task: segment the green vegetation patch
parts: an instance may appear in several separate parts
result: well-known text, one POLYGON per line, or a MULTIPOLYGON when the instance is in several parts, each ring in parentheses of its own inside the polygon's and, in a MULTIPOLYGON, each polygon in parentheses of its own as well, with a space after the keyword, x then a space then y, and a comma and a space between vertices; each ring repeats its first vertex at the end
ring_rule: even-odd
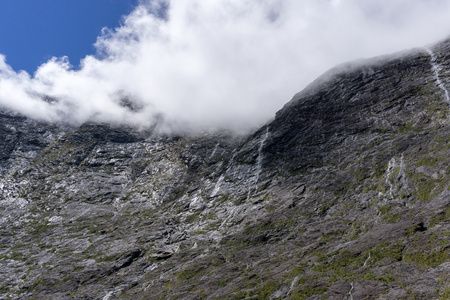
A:
POLYGON ((422 157, 415 163, 416 167, 422 166, 424 165, 432 167, 434 167, 436 164, 440 159, 435 157, 422 157))
POLYGON ((422 251, 417 251, 410 253, 404 254, 403 258, 405 262, 412 262, 424 266, 431 268, 436 267, 445 262, 450 261, 450 249, 441 249, 434 251, 430 253, 426 253, 422 251))
POLYGON ((175 276, 178 280, 185 281, 191 280, 201 273, 201 272, 205 270, 202 267, 198 266, 197 267, 190 269, 186 269, 175 274, 175 276))
POLYGON ((422 175, 420 173, 412 176, 416 189, 415 194, 418 199, 422 201, 429 201, 443 191, 447 183, 446 178, 432 179, 422 175))
POLYGON ((403 252, 404 246, 403 246, 399 243, 394 243, 384 242, 374 247, 374 249, 370 251, 371 260, 372 262, 377 261, 388 258, 393 260, 394 261, 401 261, 403 258, 403 252))
POLYGON ((429 227, 433 227, 438 223, 448 221, 450 221, 450 207, 446 207, 443 213, 439 214, 434 216, 430 222, 430 223, 429 227))
POLYGON ((315 286, 303 285, 301 287, 293 291, 290 299, 296 299, 301 300, 305 299, 314 295, 320 295, 328 291, 328 287, 319 286, 315 286))
POLYGON ((285 218, 280 220, 274 221, 270 220, 263 223, 257 226, 250 226, 245 229, 245 234, 250 234, 254 233, 261 232, 276 230, 280 230, 292 227, 296 224, 295 220, 285 218))
POLYGON ((440 298, 438 299, 442 300, 446 300, 450 299, 450 288, 446 288, 448 289, 443 289, 445 290, 441 291, 440 298))
POLYGON ((268 299, 269 299, 272 294, 281 286, 278 282, 268 281, 261 285, 259 288, 251 290, 242 291, 238 292, 232 296, 232 299, 249 299, 247 298, 263 300, 268 299))
POLYGON ((349 277, 353 276, 358 269, 364 264, 365 257, 362 256, 358 253, 353 253, 347 250, 344 250, 339 253, 333 252, 329 254, 319 257, 316 264, 311 270, 322 273, 328 273, 330 276, 332 281, 337 281, 349 277))

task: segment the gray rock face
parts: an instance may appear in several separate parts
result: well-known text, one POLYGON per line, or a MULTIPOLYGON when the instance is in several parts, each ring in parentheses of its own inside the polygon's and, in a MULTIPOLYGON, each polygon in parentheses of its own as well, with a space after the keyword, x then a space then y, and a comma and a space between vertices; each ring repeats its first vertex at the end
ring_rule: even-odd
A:
POLYGON ((450 186, 450 137, 448 91, 450 84, 450 41, 445 41, 430 49, 418 49, 406 53, 340 66, 330 71, 297 95, 277 113, 274 120, 247 137, 221 132, 192 136, 161 136, 150 130, 146 132, 104 124, 87 124, 75 129, 37 122, 6 112, 0 113, 0 299, 448 299, 450 295, 450 186))

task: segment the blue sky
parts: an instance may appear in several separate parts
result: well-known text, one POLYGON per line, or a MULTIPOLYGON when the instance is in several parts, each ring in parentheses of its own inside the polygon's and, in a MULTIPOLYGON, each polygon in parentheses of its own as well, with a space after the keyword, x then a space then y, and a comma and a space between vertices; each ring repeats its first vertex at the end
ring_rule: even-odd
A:
POLYGON ((68 56, 72 65, 78 67, 80 59, 89 54, 96 54, 93 46, 103 27, 115 28, 120 24, 121 16, 129 14, 137 4, 137 0, 0 0, 0 53, 6 55, 8 64, 16 71, 24 69, 32 75, 36 68, 47 61, 52 57, 68 56))

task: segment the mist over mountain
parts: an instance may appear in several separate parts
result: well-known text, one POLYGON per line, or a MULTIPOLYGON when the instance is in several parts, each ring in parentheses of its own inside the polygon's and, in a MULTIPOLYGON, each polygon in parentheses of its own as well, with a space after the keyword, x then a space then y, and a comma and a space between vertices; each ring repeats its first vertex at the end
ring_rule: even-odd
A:
POLYGON ((388 53, 425 45, 446 37, 450 31, 448 19, 450 8, 448 1, 396 0, 387 2, 347 0, 311 0, 243 1, 233 0, 203 1, 197 0, 187 1, 145 0, 130 14, 124 17, 120 28, 105 29, 95 45, 98 52, 96 56, 86 56, 77 69, 78 62, 71 62, 69 57, 54 58, 38 67, 34 74, 13 70, 7 63, 7 52, 0 56, 0 105, 35 119, 79 125, 85 122, 110 122, 148 128, 163 119, 167 126, 166 131, 181 130, 200 131, 213 128, 223 128, 245 132, 268 122, 285 101, 331 67, 346 61, 388 53), (41 101, 50 98, 56 101, 41 101))

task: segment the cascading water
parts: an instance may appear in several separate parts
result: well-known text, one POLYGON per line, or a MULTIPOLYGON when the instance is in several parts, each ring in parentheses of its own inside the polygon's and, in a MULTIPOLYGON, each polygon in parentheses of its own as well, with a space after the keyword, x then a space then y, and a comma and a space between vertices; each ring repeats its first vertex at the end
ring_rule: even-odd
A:
POLYGON ((429 50, 431 49, 426 48, 427 53, 430 55, 431 59, 431 64, 435 79, 438 86, 444 93, 445 95, 445 100, 450 106, 450 98, 448 90, 446 88, 442 82, 440 78, 439 73, 443 69, 441 65, 438 63, 437 58, 433 51, 429 50))
POLYGON ((262 170, 263 156, 262 151, 265 143, 269 136, 269 127, 267 126, 265 135, 263 137, 261 140, 260 145, 258 150, 257 167, 257 171, 256 176, 255 185, 257 184, 262 170))
POLYGON ((220 186, 224 178, 224 177, 223 173, 219 178, 215 185, 211 194, 210 197, 212 197, 216 196, 220 189, 220 186))
POLYGON ((212 159, 214 156, 220 144, 218 143, 217 143, 210 156, 209 159, 212 159))
POLYGON ((249 189, 247 199, 249 199, 251 195, 252 190, 256 191, 257 189, 257 185, 262 171, 263 159, 263 149, 264 145, 270 134, 269 131, 269 125, 268 127, 267 125, 265 134, 262 136, 258 150, 257 164, 256 175, 253 184, 253 189, 251 186, 249 189))
POLYGON ((233 161, 236 155, 236 150, 237 149, 233 150, 233 154, 228 165, 225 170, 225 172, 221 175, 216 183, 210 196, 211 197, 212 197, 216 196, 220 189, 220 187, 223 181, 225 176, 224 174, 230 169, 233 164, 233 161))

